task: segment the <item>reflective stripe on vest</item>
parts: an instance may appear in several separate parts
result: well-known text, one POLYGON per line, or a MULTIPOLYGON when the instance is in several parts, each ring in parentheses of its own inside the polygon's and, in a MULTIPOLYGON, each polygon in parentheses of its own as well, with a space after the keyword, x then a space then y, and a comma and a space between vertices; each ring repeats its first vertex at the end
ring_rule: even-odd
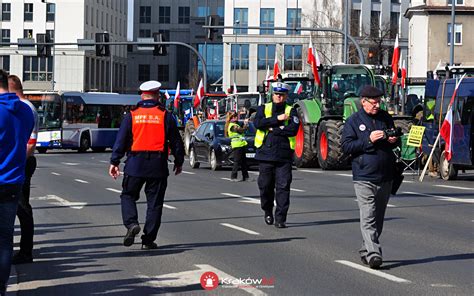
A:
POLYGON ((233 132, 232 129, 233 126, 241 127, 238 124, 234 123, 230 123, 228 129, 228 135, 230 139, 231 137, 231 146, 233 149, 236 148, 243 147, 247 145, 247 143, 245 139, 244 134, 241 134, 237 132, 233 132))
MULTIPOLYGON (((255 139, 255 146, 258 148, 262 146, 265 138, 268 133, 268 130, 263 130, 257 129, 255 139)), ((272 117, 272 111, 273 103, 272 102, 265 104, 265 106, 264 113, 266 118, 268 118, 272 117)), ((296 141, 296 137, 288 137, 291 149, 294 150, 295 148, 296 141)), ((285 110, 285 114, 290 117, 290 114, 292 107, 288 105, 286 105, 285 110)), ((288 120, 286 120, 284 125, 288 125, 288 120)))
POLYGON ((166 112, 158 108, 154 107, 152 108, 139 108, 131 112, 132 120, 132 129, 133 141, 131 151, 137 152, 142 151, 150 151, 163 152, 165 149, 165 116, 166 112))

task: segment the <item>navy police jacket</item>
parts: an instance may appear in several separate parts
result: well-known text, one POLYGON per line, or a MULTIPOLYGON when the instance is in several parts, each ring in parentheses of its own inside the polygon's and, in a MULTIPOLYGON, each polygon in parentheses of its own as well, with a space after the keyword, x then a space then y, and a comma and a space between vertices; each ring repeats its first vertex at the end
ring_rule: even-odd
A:
MULTIPOLYGON (((160 178, 169 176, 168 163, 168 147, 174 157, 174 164, 177 166, 182 166, 184 159, 184 145, 178 130, 175 119, 171 113, 166 112, 165 119, 165 152, 131 152, 133 138, 132 129, 132 118, 130 113, 126 114, 122 122, 114 145, 110 163, 114 165, 118 165, 125 154, 128 154, 125 163, 124 173, 131 176, 140 177, 160 178)), ((164 108, 153 100, 142 100, 137 105, 138 108, 164 108)), ((151 134, 150 137, 155 136, 151 134)))
POLYGON ((397 144, 391 144, 385 139, 381 139, 372 144, 370 141, 370 133, 375 130, 386 130, 394 127, 394 123, 392 118, 385 110, 379 110, 376 115, 369 115, 362 109, 349 117, 344 126, 342 138, 342 148, 345 154, 351 155, 353 176, 353 181, 369 181, 377 183, 393 180, 395 163, 395 155, 393 151, 397 144))
POLYGON ((256 128, 262 130, 267 130, 272 127, 272 131, 269 131, 264 140, 263 145, 257 149, 255 160, 264 161, 288 162, 292 163, 294 151, 290 148, 289 137, 296 136, 299 126, 299 120, 295 107, 291 110, 287 125, 285 125, 284 121, 278 121, 277 116, 285 113, 285 109, 286 103, 276 105, 278 104, 273 103, 272 117, 266 118, 264 113, 265 105, 262 105, 258 107, 253 123, 256 128))

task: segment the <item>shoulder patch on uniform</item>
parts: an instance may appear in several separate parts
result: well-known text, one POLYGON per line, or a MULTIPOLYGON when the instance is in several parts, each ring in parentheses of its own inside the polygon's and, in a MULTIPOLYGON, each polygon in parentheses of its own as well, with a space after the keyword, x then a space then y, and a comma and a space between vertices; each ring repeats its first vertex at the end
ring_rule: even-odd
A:
POLYGON ((365 131, 366 130, 366 126, 364 124, 360 124, 359 126, 359 130, 361 131, 365 131))
POLYGON ((297 116, 293 116, 293 120, 295 124, 299 124, 299 118, 297 116))

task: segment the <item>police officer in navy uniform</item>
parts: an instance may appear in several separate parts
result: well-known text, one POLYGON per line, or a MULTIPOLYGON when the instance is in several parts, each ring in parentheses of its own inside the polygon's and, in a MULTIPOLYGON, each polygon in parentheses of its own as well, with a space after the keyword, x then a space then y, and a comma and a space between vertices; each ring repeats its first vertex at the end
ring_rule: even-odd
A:
POLYGON ((375 269, 380 267, 383 261, 381 245, 379 239, 382 232, 385 213, 392 187, 392 182, 394 178, 395 156, 392 150, 396 147, 399 138, 387 135, 385 131, 394 128, 393 118, 385 111, 380 109, 380 103, 383 92, 373 86, 366 86, 360 92, 362 108, 358 112, 349 117, 343 129, 342 146, 344 153, 351 155, 354 187, 360 211, 360 225, 363 241, 362 247, 359 252, 362 262, 375 269))
POLYGON ((161 84, 156 81, 147 81, 140 86, 142 100, 137 105, 130 113, 126 114, 121 124, 113 150, 110 162, 109 174, 116 180, 120 174, 119 164, 122 157, 127 154, 124 171, 124 177, 122 185, 121 204, 123 222, 127 230, 123 243, 127 247, 133 244, 136 236, 141 230, 139 224, 136 204, 141 190, 144 184, 147 201, 147 208, 146 219, 142 237, 142 249, 157 249, 155 241, 160 226, 168 174, 168 152, 170 147, 174 160, 174 171, 176 176, 181 173, 184 160, 184 146, 175 121, 172 116, 158 101, 160 97, 159 90, 161 84))
POLYGON ((275 227, 280 228, 286 228, 286 220, 290 202, 290 187, 292 179, 292 166, 295 143, 295 137, 298 131, 299 121, 296 110, 286 103, 288 97, 289 85, 281 82, 275 82, 272 84, 273 92, 272 102, 266 104, 258 107, 254 120, 254 124, 257 129, 255 140, 255 144, 257 150, 255 159, 259 160, 259 171, 258 184, 260 192, 261 203, 261 207, 264 212, 264 219, 267 225, 272 225, 275 221, 275 227), (276 206, 275 215, 273 215, 273 207, 276 198, 276 206))

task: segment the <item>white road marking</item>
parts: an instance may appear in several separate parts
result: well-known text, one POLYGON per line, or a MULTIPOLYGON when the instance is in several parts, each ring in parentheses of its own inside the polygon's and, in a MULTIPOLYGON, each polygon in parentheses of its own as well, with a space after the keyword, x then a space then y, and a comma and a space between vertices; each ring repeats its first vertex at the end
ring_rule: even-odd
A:
POLYGON ((183 174, 188 174, 193 175, 197 173, 185 171, 182 171, 183 174))
POLYGON ((248 173, 250 174, 259 175, 259 172, 249 171, 248 173))
POLYGON ((164 209, 165 208, 172 209, 178 209, 176 207, 165 204, 163 204, 164 209))
POLYGON ((310 173, 314 173, 319 174, 324 172, 321 171, 311 170, 305 169, 298 169, 297 171, 310 173))
POLYGON ((433 197, 438 199, 436 200, 444 201, 448 201, 466 203, 474 203, 474 199, 472 198, 460 199, 462 198, 457 198, 442 196, 428 194, 413 192, 403 192, 403 194, 417 195, 422 196, 433 197))
POLYGON ((457 186, 445 185, 435 185, 433 186, 445 188, 456 189, 465 190, 469 190, 474 192, 474 188, 464 187, 457 186))
POLYGON ((368 267, 357 264, 354 263, 349 261, 343 260, 335 260, 335 262, 354 268, 371 274, 374 275, 381 277, 394 282, 401 283, 411 283, 411 281, 391 275, 387 273, 377 270, 372 269, 368 267))
POLYGON ((307 192, 304 190, 294 188, 290 188, 290 191, 299 192, 307 192))
POLYGON ((120 175, 124 175, 124 172, 120 172, 120 175))
MULTIPOLYGON (((387 204, 387 207, 396 207, 396 205, 391 204, 387 204)), ((353 200, 357 202, 359 200, 355 199, 353 200)))
POLYGON ((101 163, 109 163, 109 161, 100 160, 101 163))
POLYGON ((227 196, 240 198, 239 202, 246 203, 256 204, 260 205, 260 200, 256 198, 252 198, 239 195, 228 193, 220 193, 223 195, 227 196))
POLYGON ((220 178, 223 180, 231 181, 231 179, 229 178, 220 178))
POLYGON ((414 183, 414 181, 411 181, 403 180, 403 183, 414 183))
POLYGON ((234 229, 248 234, 255 235, 260 235, 259 233, 248 229, 237 226, 232 224, 226 223, 220 223, 220 225, 234 229))
POLYGON ((81 209, 88 204, 85 202, 71 202, 55 195, 45 195, 47 196, 35 197, 30 198, 33 200, 53 201, 52 204, 64 207, 69 207, 75 209, 81 209))
POLYGON ((122 191, 117 189, 111 188, 107 188, 105 189, 116 193, 121 193, 122 191))
POLYGON ((71 166, 75 166, 79 165, 79 163, 75 163, 65 162, 61 162, 62 164, 71 166))
POLYGON ((337 174, 335 175, 347 177, 351 177, 354 175, 350 174, 337 174))
POLYGON ((55 172, 51 172, 52 175, 60 176, 61 174, 55 172))
POLYGON ((88 184, 89 182, 84 180, 78 179, 74 179, 75 181, 81 183, 88 184))
POLYGON ((446 288, 450 288, 455 287, 454 285, 450 284, 431 284, 432 287, 437 287, 446 288))
MULTIPOLYGON (((138 278, 145 280, 145 284, 157 288, 161 288, 166 292, 166 287, 173 288, 186 287, 190 285, 200 285, 200 279, 202 275, 206 272, 214 272, 219 279, 229 279, 229 282, 239 282, 236 278, 210 265, 200 264, 195 265, 198 269, 174 273, 166 274, 161 275, 152 277, 143 275, 137 275, 138 278)), ((242 286, 235 285, 234 287, 242 290, 252 295, 259 296, 263 296, 268 295, 262 291, 248 285, 242 286)))

